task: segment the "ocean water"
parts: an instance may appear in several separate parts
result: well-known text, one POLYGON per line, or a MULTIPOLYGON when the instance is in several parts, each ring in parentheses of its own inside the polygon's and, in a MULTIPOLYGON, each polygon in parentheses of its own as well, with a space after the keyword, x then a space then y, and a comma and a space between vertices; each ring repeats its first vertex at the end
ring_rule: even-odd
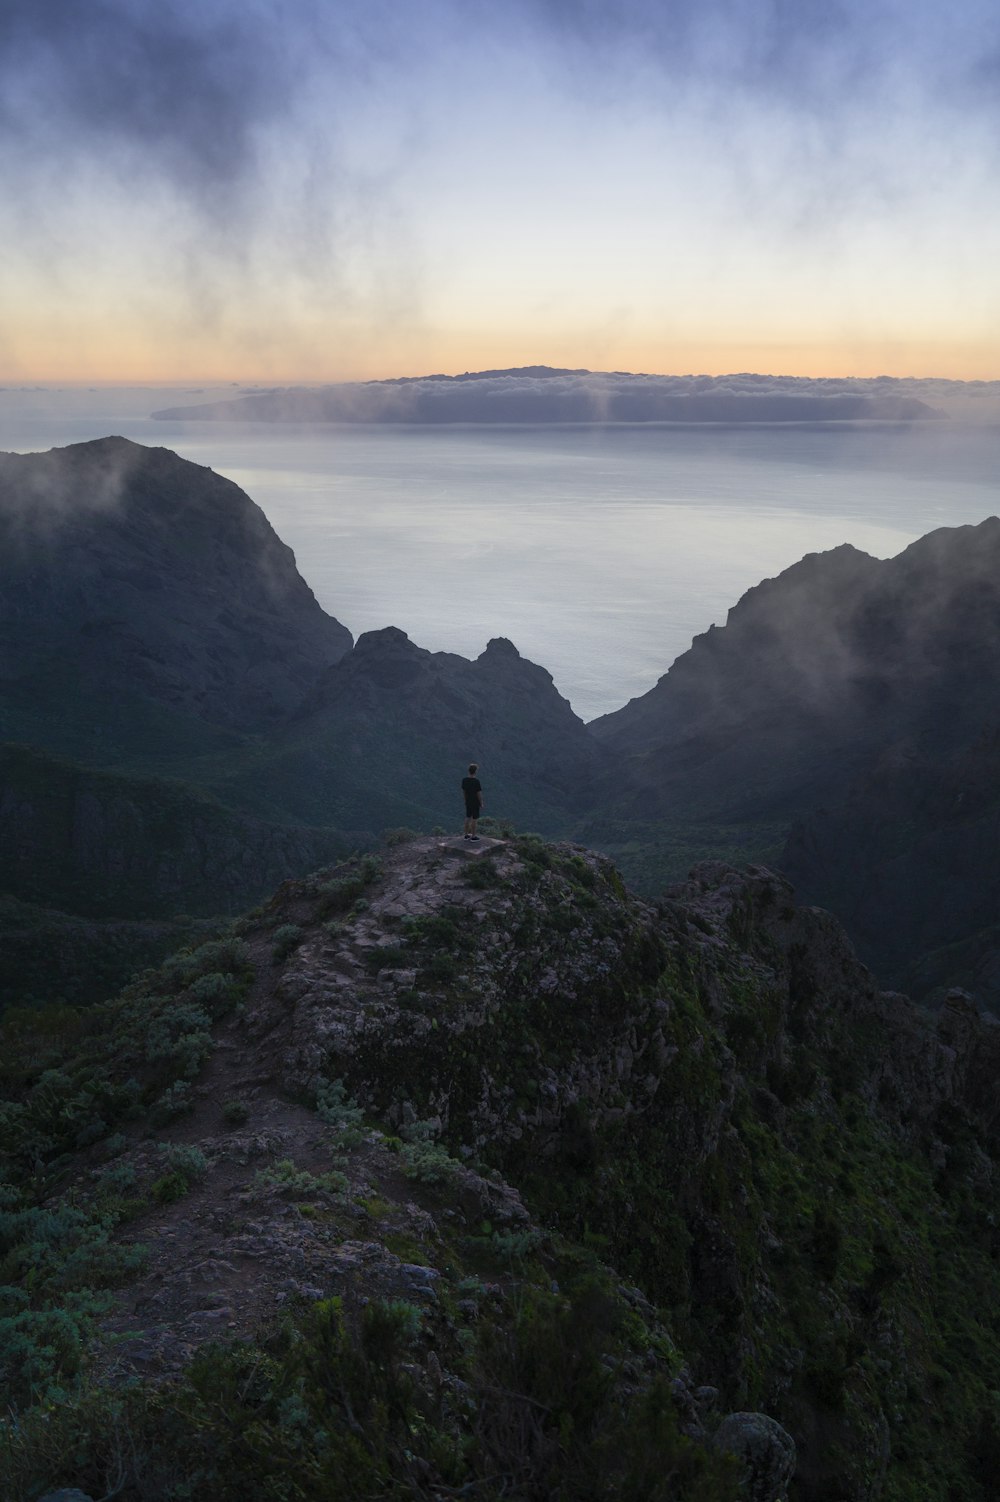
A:
POLYGON ((169 449, 232 478, 261 506, 323 606, 356 633, 395 624, 421 646, 476 657, 492 636, 507 636, 524 655, 545 666, 579 715, 589 720, 646 691, 699 632, 722 622, 742 592, 808 554, 847 542, 877 557, 889 557, 934 527, 976 523, 1000 510, 1000 426, 947 422, 919 425, 816 425, 686 428, 666 425, 425 428, 156 422, 149 412, 189 398, 178 391, 0 392, 0 448, 24 452, 114 433, 169 449))

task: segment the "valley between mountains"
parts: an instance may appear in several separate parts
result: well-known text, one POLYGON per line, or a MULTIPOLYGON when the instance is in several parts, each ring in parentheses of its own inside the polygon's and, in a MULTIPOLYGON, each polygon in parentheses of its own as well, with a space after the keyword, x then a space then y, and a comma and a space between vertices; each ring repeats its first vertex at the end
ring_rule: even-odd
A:
POLYGON ((1000 1465, 1000 1251, 997 816, 1000 809, 1000 521, 939 531, 883 562, 848 547, 809 557, 748 593, 641 698, 586 726, 543 669, 498 638, 475 661, 422 649, 391 624, 357 639, 322 610, 260 509, 232 483, 173 454, 109 437, 42 455, 0 455, 0 1221, 0 1496, 30 1502, 54 1492, 135 1502, 424 1498, 806 1502, 991 1502, 1000 1465), (458 778, 470 758, 480 762, 490 801, 477 846, 454 836, 458 778))

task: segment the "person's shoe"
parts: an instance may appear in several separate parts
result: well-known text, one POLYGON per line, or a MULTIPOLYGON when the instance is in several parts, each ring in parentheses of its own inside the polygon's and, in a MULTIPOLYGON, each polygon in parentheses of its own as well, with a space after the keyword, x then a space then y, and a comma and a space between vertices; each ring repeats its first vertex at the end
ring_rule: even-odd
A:
POLYGON ((462 838, 466 841, 468 841, 472 838, 469 834, 464 834, 462 838))
POLYGON ((471 842, 479 842, 479 835, 472 835, 468 837, 471 842))

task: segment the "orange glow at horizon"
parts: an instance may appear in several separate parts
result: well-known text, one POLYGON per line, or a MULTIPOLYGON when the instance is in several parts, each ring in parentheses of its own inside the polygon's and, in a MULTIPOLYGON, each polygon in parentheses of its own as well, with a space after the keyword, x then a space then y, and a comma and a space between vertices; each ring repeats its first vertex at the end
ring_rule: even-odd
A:
POLYGON ((116 340, 56 337, 32 337, 30 354, 0 349, 0 385, 96 385, 100 386, 221 384, 306 386, 543 364, 558 367, 668 375, 724 375, 740 372, 810 378, 870 378, 882 375, 900 378, 938 378, 965 381, 1000 380, 1000 359, 995 341, 949 343, 945 339, 809 341, 621 340, 542 336, 536 330, 496 335, 385 338, 380 330, 368 341, 359 333, 344 341, 342 353, 325 340, 323 350, 306 350, 300 338, 238 355, 230 348, 212 346, 210 340, 188 339, 175 346, 119 331, 116 340))

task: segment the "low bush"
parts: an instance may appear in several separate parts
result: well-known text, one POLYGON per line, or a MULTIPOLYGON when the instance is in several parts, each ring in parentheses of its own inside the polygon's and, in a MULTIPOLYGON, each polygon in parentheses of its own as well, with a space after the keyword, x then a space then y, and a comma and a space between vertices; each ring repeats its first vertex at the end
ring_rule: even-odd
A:
POLYGON ((297 1168, 292 1159, 277 1160, 271 1167, 258 1171, 254 1182, 259 1189, 275 1189, 288 1194, 306 1197, 322 1194, 340 1195, 348 1188, 348 1180, 342 1172, 334 1171, 319 1175, 297 1168))
POLYGON ((302 928, 298 924, 290 923, 279 926, 273 933, 272 958, 275 963, 279 963, 297 948, 304 936, 302 928))
POLYGON ((322 1121, 332 1129, 335 1135, 335 1146, 342 1151, 358 1146, 365 1138, 362 1109, 354 1099, 348 1095, 345 1084, 342 1080, 321 1079, 316 1084, 316 1110, 322 1121))

